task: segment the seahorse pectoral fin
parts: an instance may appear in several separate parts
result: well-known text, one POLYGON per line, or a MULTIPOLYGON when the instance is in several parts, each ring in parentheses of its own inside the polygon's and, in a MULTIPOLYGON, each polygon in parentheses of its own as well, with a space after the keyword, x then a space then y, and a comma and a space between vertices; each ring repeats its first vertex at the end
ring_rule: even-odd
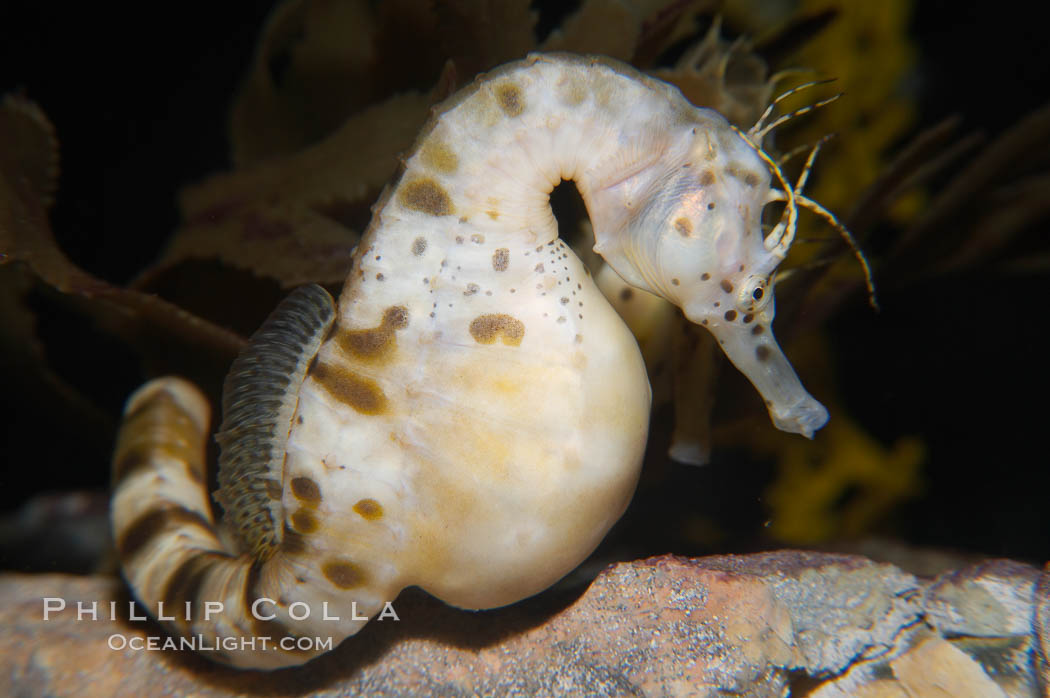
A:
POLYGON ((645 279, 639 269, 638 262, 639 255, 630 248, 623 236, 616 237, 603 234, 601 228, 595 228, 596 243, 593 248, 594 252, 600 255, 609 267, 628 285, 656 295, 661 295, 645 279))
POLYGON ((805 390, 793 368, 769 330, 756 333, 753 326, 738 327, 722 325, 710 328, 723 350, 732 363, 746 376, 762 396, 774 425, 782 431, 799 434, 809 438, 828 421, 829 415, 828 410, 805 390))

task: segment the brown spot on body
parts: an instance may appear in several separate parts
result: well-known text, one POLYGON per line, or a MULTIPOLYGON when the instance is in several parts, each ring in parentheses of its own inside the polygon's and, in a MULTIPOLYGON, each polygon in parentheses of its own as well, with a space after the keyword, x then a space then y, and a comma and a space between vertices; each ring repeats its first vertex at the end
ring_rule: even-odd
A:
POLYGON ((701 186, 708 187, 716 183, 717 177, 712 169, 705 169, 700 175, 699 181, 701 186))
POLYGON ((339 347, 350 356, 367 361, 388 357, 396 348, 396 330, 402 329, 408 325, 408 310, 402 306, 394 306, 387 309, 384 313, 383 319, 378 327, 356 330, 337 331, 335 339, 339 347))
POLYGON ((126 561, 144 548, 157 536, 168 533, 180 528, 197 528, 214 537, 215 533, 213 525, 201 514, 180 506, 169 505, 149 510, 139 516, 121 531, 118 532, 117 549, 122 559, 126 561))
POLYGON ((693 231, 693 227, 691 221, 683 216, 675 220, 674 225, 675 229, 684 237, 690 236, 693 231))
POLYGON ((720 282, 720 286, 724 292, 729 293, 733 292, 733 285, 728 279, 724 279, 720 282))
POLYGON ((395 330, 407 327, 409 315, 407 309, 403 306, 394 306, 387 308, 384 312, 383 321, 383 325, 390 327, 395 330))
POLYGON ((286 524, 283 530, 283 535, 281 543, 281 551, 286 554, 291 555, 301 555, 307 550, 305 538, 286 524))
POLYGON ((486 212, 490 219, 494 220, 498 220, 499 216, 499 211, 494 209, 490 209, 486 211, 486 212))
POLYGON ((383 327, 370 329, 349 331, 338 334, 336 340, 340 347, 350 354, 358 358, 367 359, 375 358, 387 351, 394 340, 393 332, 388 331, 383 327))
POLYGON ((316 505, 321 501, 322 497, 320 489, 316 482, 312 478, 302 476, 292 478, 290 483, 292 492, 296 498, 305 503, 316 505))
POLYGON ((387 407, 387 399, 379 385, 373 380, 359 375, 349 369, 326 363, 317 362, 309 373, 313 380, 333 398, 351 407, 360 414, 375 415, 383 413, 387 407))
POLYGON ((501 272, 506 270, 509 266, 509 248, 499 248, 493 253, 492 260, 492 266, 494 271, 501 272))
POLYGON ((307 534, 315 532, 319 526, 317 519, 312 512, 305 509, 299 509, 291 515, 290 519, 292 528, 297 532, 301 534, 307 534))
POLYGON ((706 272, 703 272, 700 277, 702 281, 706 281, 710 279, 710 274, 706 272))
POLYGON ((358 501, 353 507, 354 511, 367 520, 377 520, 383 516, 383 509, 380 503, 375 500, 370 498, 366 498, 358 501))
POLYGON ((519 87, 512 83, 506 81, 495 87, 495 93, 497 101, 504 112, 511 117, 517 117, 524 111, 524 103, 523 96, 519 87))
POLYGON ((470 333, 476 342, 483 344, 493 344, 498 339, 502 339, 503 344, 511 346, 517 346, 521 344, 525 330, 524 324, 519 320, 509 315, 503 314, 488 314, 479 316, 472 321, 469 328, 470 333))
POLYGON ((458 168, 458 158, 456 154, 449 146, 442 142, 432 138, 426 140, 421 149, 421 159, 426 166, 443 173, 454 173, 458 168))
POLYGON ((411 250, 413 255, 418 256, 422 256, 425 252, 427 248, 427 240, 422 236, 416 238, 413 242, 411 250))
POLYGON ((768 346, 764 345, 760 345, 755 349, 756 358, 760 361, 766 361, 771 356, 771 352, 768 346))
POLYGON ((681 285, 680 284, 680 280, 677 278, 672 278, 671 283, 672 281, 672 285, 677 286, 681 285))
POLYGON ((725 312, 724 317, 727 321, 733 321, 736 319, 737 313, 736 311, 731 309, 725 312))
POLYGON ((334 585, 343 589, 348 589, 361 586, 366 583, 367 578, 364 572, 359 566, 347 561, 331 561, 324 563, 321 569, 324 576, 334 585))
POLYGON ((748 313, 743 316, 742 320, 744 324, 747 324, 753 321, 754 317, 753 313, 748 313))
POLYGON ((634 292, 632 288, 626 287, 620 291, 619 297, 622 302, 627 302, 631 300, 634 296, 634 292))
POLYGON ((398 191, 398 199, 403 206, 409 209, 416 210, 435 216, 449 215, 453 213, 452 203, 446 191, 435 181, 429 178, 422 178, 403 184, 398 191))
POLYGON ((760 179, 759 175, 749 170, 740 163, 730 163, 725 167, 727 174, 741 181, 747 186, 753 188, 759 185, 760 179))
POLYGON ((757 336, 763 334, 765 327, 760 324, 754 326, 751 331, 751 334, 757 336))

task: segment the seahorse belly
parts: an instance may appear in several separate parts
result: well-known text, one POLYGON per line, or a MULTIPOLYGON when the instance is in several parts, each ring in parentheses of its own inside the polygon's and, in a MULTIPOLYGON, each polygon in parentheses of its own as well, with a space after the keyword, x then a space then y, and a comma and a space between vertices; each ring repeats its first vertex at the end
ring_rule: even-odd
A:
MULTIPOLYGON (((407 311, 422 305, 407 298, 420 292, 403 276, 380 281, 368 274, 369 293, 355 307, 371 327, 392 308, 406 308, 404 327, 395 331, 396 340, 370 355, 346 351, 348 330, 339 327, 318 354, 317 365, 333 368, 312 369, 300 399, 299 418, 289 439, 289 468, 314 473, 321 490, 344 504, 367 498, 380 504, 391 531, 371 553, 360 540, 380 523, 324 511, 327 522, 308 538, 309 545, 332 551, 344 538, 348 556, 370 567, 386 555, 399 572, 389 581, 390 589, 414 583, 454 605, 475 608, 503 605, 546 588, 594 548, 627 505, 637 479, 648 423, 648 383, 641 357, 623 322, 608 305, 575 255, 561 242, 548 245, 508 248, 474 243, 469 254, 451 254, 439 261, 423 292, 430 301, 428 313, 407 311), (361 396, 341 394, 334 384, 341 373, 371 383, 381 396, 363 405, 361 396), (495 278, 466 263, 469 257, 491 260, 494 254, 503 273, 495 278), (472 291, 473 278, 485 283, 472 291)), ((371 256, 387 256, 379 245, 371 256)))

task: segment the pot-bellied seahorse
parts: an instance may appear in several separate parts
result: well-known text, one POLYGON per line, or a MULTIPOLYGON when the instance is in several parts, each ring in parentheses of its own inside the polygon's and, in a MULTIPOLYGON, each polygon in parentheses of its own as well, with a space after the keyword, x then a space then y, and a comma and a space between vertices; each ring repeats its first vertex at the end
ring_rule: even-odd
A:
POLYGON ((809 436, 827 420, 827 411, 805 391, 772 335, 773 273, 790 245, 801 194, 750 138, 713 111, 691 106, 675 88, 606 58, 537 54, 484 75, 438 108, 377 205, 337 303, 318 285, 299 288, 277 308, 235 362, 224 387, 217 500, 226 512, 222 527, 215 524, 206 492, 203 462, 210 408, 197 388, 178 378, 156 378, 128 400, 114 460, 113 526, 125 576, 138 599, 179 634, 219 648, 206 656, 240 667, 274 668, 303 663, 318 651, 296 645, 295 638, 330 637, 337 643, 356 632, 404 587, 415 584, 453 606, 476 610, 509 604, 545 589, 579 564, 623 513, 635 488, 647 435, 651 393, 637 343, 570 248, 559 239, 548 196, 561 179, 575 181, 593 226, 596 250, 626 282, 669 299, 714 334, 726 354, 759 390, 777 428, 809 436), (786 202, 783 220, 763 236, 762 211, 770 201, 786 202))

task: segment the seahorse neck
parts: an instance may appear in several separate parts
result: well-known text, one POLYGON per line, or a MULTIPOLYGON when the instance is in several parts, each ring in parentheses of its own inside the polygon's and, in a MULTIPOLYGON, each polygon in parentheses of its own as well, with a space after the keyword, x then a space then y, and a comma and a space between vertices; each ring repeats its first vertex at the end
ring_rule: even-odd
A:
POLYGON ((682 161, 699 114, 673 87, 652 80, 624 66, 591 58, 534 56, 479 78, 472 89, 452 103, 441 106, 406 160, 403 174, 376 218, 384 234, 412 235, 411 229, 428 228, 450 245, 465 233, 542 245, 558 236, 549 204, 548 194, 562 179, 575 181, 588 209, 600 245, 602 234, 614 234, 621 219, 664 173, 682 161), (389 225, 405 221, 409 226, 389 225))

